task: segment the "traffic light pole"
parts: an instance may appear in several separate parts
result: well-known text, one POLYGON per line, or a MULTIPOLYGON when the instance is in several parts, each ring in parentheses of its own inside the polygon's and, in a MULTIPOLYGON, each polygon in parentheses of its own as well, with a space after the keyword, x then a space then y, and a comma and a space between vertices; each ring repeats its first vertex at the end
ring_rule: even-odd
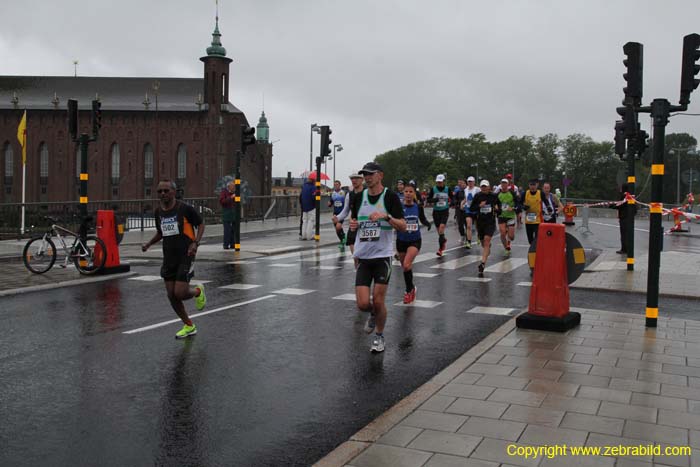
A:
POLYGON ((316 188, 315 195, 315 209, 316 213, 315 220, 315 234, 314 238, 316 242, 320 242, 320 225, 321 191, 321 163, 322 157, 316 157, 316 179, 315 184, 316 188))
POLYGON ((240 182, 241 184, 240 167, 242 153, 240 150, 236 152, 235 179, 234 213, 234 231, 233 233, 234 251, 240 251, 240 233, 241 211, 240 182))
POLYGON ((90 139, 87 134, 80 134, 79 140, 81 159, 79 196, 80 208, 80 212, 82 219, 86 219, 87 215, 88 191, 88 146, 90 139))
POLYGON ((627 199, 627 205, 621 207, 627 210, 627 217, 625 221, 627 224, 626 238, 625 243, 627 255, 627 271, 633 271, 635 262, 634 251, 634 237, 635 215, 636 210, 635 207, 636 200, 632 197, 635 195, 635 181, 636 183, 635 170, 636 148, 632 147, 628 147, 627 152, 628 163, 627 174, 628 193, 632 196, 627 199))

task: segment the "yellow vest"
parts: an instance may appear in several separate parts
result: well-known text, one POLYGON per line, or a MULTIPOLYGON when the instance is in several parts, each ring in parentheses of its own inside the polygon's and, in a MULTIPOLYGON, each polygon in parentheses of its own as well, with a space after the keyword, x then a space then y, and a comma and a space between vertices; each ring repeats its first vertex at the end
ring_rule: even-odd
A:
POLYGON ((528 206, 528 208, 525 212, 525 224, 538 224, 542 222, 542 199, 540 190, 537 190, 535 194, 533 195, 530 190, 527 190, 525 196, 524 200, 524 204, 528 206))

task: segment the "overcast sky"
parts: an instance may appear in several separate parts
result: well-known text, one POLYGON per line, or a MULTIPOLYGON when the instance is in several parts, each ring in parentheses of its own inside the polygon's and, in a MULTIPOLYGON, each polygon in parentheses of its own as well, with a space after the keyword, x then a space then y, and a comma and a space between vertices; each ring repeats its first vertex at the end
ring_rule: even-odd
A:
MULTIPOLYGON (((529 135, 585 133, 598 140, 612 140, 615 109, 622 99, 623 43, 633 40, 644 44, 644 103, 661 96, 678 103, 682 36, 700 31, 700 0, 668 1, 553 0, 549 1, 367 0, 221 0, 219 25, 231 64, 230 100, 245 113, 252 124, 257 122, 264 100, 274 146, 273 175, 299 174, 309 165, 309 128, 311 123, 331 124, 333 141, 346 149, 338 155, 337 178, 344 178, 381 152, 435 136, 460 137, 481 131, 492 141, 515 135, 529 135)), ((0 28, 2 75, 73 75, 73 59, 79 59, 79 76, 137 76, 202 77, 203 64, 199 60, 211 40, 215 11, 215 0, 61 0, 26 0, 22 2, 0 0, 4 27, 0 28)), ((700 117, 673 117, 666 133, 686 131, 700 139, 700 117)), ((700 89, 691 96, 690 112, 700 113, 700 89)), ((314 157, 318 152, 318 135, 314 138, 314 157)))

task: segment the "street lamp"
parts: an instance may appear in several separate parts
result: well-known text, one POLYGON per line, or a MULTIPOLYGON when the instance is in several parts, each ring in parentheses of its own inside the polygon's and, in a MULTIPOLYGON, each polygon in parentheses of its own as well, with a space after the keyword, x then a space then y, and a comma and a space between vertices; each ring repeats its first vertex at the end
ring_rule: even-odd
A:
POLYGON ((333 163, 333 182, 335 182, 336 178, 336 150, 339 152, 343 150, 343 148, 342 144, 334 144, 333 147, 333 157, 332 155, 333 163))
POLYGON ((508 164, 511 164, 512 166, 512 170, 511 172, 513 183, 515 183, 515 161, 516 160, 512 159, 505 162, 508 164))
MULTIPOLYGON (((680 156, 682 152, 692 155, 697 155, 698 153, 696 147, 688 147, 686 148, 672 148, 668 151, 670 155, 678 154, 677 161, 677 196, 676 205, 680 205, 681 201, 680 176, 680 156)), ((692 177, 692 171, 691 174, 692 177)))
POLYGON ((478 163, 473 163, 472 165, 471 163, 471 167, 476 167, 476 181, 478 185, 479 181, 479 173, 478 169, 479 165, 478 163))
POLYGON ((310 151, 309 172, 313 171, 313 132, 320 133, 320 128, 317 123, 313 123, 310 127, 310 151))

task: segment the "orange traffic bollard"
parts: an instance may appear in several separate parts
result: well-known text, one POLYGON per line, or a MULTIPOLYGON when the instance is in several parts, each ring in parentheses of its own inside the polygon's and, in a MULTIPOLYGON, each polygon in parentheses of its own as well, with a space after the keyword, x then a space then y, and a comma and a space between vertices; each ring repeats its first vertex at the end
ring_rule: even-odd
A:
POLYGON ((566 206, 564 208, 565 219, 563 223, 566 225, 575 225, 573 218, 577 215, 577 210, 576 206, 574 206, 572 202, 567 202, 566 206))
POLYGON ((564 225, 544 223, 539 226, 536 242, 536 258, 528 312, 516 318, 516 326, 521 328, 547 330, 564 332, 580 324, 580 314, 569 310, 569 292, 567 272, 566 229, 564 225))
POLYGON ((98 210, 96 223, 97 231, 97 235, 105 244, 107 251, 107 258, 104 267, 99 274, 110 274, 126 272, 130 271, 130 264, 120 264, 119 249, 117 240, 114 211, 110 210, 98 210))

